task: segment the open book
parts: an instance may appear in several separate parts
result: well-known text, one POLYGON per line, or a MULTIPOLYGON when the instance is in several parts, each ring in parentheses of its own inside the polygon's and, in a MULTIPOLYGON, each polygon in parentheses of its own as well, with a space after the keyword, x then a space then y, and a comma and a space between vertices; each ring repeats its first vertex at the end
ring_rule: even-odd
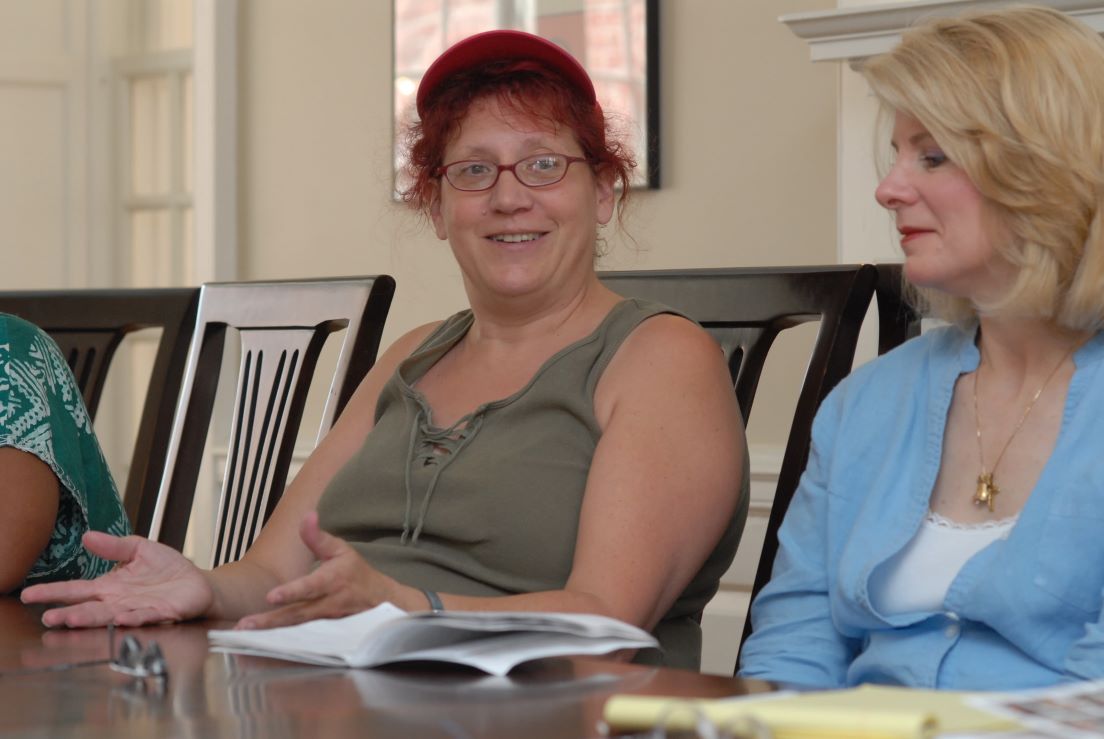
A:
POLYGON ((409 661, 439 661, 469 666, 494 675, 504 675, 521 662, 551 656, 604 654, 621 649, 658 648, 655 638, 645 631, 612 618, 585 614, 530 612, 429 612, 407 613, 387 602, 370 610, 343 618, 316 620, 289 627, 253 631, 213 630, 207 633, 212 649, 328 666, 349 667, 373 667, 409 661))

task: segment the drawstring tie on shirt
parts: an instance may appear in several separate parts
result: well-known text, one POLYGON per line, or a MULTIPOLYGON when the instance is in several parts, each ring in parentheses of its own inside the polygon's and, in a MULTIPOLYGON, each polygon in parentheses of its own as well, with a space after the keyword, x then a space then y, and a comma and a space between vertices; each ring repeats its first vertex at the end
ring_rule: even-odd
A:
POLYGON ((445 429, 435 428, 428 423, 428 415, 424 408, 420 408, 413 424, 408 445, 407 462, 405 466, 405 484, 406 506, 400 544, 416 544, 423 528, 429 505, 441 474, 478 431, 483 421, 483 413, 464 416, 445 429), (411 477, 415 466, 432 464, 436 467, 423 496, 416 524, 411 532, 413 500, 411 477))

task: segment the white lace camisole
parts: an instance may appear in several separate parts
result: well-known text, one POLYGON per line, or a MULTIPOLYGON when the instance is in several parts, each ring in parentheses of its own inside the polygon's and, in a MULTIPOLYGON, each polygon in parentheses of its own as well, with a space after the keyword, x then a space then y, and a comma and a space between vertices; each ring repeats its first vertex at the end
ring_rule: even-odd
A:
POLYGON ((916 535, 901 551, 875 569, 869 583, 869 593, 873 607, 883 615, 891 615, 944 610, 943 604, 950 586, 961 569, 970 558, 995 541, 1006 538, 1015 524, 1018 516, 977 524, 961 524, 929 511, 916 535))

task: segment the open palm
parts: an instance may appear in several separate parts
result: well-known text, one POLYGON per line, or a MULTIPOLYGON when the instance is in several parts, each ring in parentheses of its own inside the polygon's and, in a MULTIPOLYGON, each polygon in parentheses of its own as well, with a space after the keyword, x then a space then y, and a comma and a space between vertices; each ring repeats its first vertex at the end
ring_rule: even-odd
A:
POLYGON ((73 628, 97 627, 112 623, 122 626, 185 620, 203 615, 213 603, 213 591, 204 573, 174 549, 138 536, 116 537, 99 532, 88 532, 82 540, 86 548, 98 556, 118 563, 114 570, 94 580, 49 583, 27 587, 20 596, 25 603, 64 604, 44 612, 43 623, 47 626, 65 626, 73 628))

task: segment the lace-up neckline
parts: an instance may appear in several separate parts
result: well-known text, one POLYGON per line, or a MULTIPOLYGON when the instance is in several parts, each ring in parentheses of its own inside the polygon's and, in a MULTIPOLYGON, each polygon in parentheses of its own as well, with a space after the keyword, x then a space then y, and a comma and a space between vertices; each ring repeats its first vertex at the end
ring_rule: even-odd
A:
POLYGON ((483 422, 486 406, 482 406, 474 412, 463 416, 448 428, 437 428, 430 423, 429 411, 419 396, 419 410, 411 429, 404 474, 406 504, 400 544, 416 544, 423 528, 427 511, 441 474, 478 432, 483 422), (419 466, 436 466, 423 496, 416 522, 411 530, 413 501, 412 480, 413 469, 419 466))
POLYGON ((618 314, 634 304, 631 300, 623 300, 612 308, 592 332, 557 351, 542 364, 524 386, 509 396, 482 404, 447 427, 442 428, 432 425, 432 411, 424 395, 414 387, 415 382, 463 338, 472 325, 471 315, 455 324, 448 333, 439 337, 439 342, 426 351, 411 356, 399 366, 398 374, 404 393, 413 400, 417 408, 408 443, 404 475, 405 509, 403 528, 400 540, 402 544, 416 544, 422 532, 429 506, 441 475, 478 433, 488 412, 514 402, 525 395, 549 369, 563 357, 598 339, 618 314), (413 515, 414 502, 413 481, 416 470, 430 466, 436 467, 426 486, 417 515, 413 515))

